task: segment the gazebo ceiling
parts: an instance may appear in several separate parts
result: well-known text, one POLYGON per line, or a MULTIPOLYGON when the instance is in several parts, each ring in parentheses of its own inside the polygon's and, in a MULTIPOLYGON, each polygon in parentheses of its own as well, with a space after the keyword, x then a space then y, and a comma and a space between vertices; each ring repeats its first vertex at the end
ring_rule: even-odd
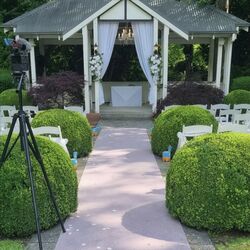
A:
MULTIPOLYGON (((99 16, 103 14, 122 0, 55 0, 49 2, 2 25, 5 28, 14 28, 16 33, 30 35, 41 35, 45 34, 50 35, 64 36, 66 34, 71 34, 72 30, 78 31, 82 28, 81 25, 85 25, 92 21, 94 17, 99 16)), ((203 34, 230 34, 237 33, 240 28, 245 29, 250 26, 249 23, 234 16, 226 13, 212 6, 199 7, 195 4, 188 4, 174 0, 127 0, 134 3, 152 16, 159 17, 188 36, 203 34)))

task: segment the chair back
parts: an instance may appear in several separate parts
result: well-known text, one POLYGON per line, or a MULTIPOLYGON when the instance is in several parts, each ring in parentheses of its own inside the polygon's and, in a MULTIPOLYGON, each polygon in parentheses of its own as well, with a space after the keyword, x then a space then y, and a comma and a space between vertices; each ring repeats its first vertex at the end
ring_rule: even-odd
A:
POLYGON ((234 118, 236 114, 240 114, 242 112, 239 110, 230 109, 228 110, 220 110, 219 117, 219 121, 220 123, 227 122, 234 122, 234 118))
POLYGON ((194 137, 209 133, 212 133, 213 127, 213 125, 207 126, 209 125, 195 125, 187 126, 183 125, 183 127, 182 132, 185 137, 194 137))
POLYGON ((56 127, 50 126, 41 126, 43 127, 32 128, 33 134, 36 135, 43 135, 52 136, 56 136, 62 139, 62 135, 60 126, 56 127))
POLYGON ((0 115, 1 117, 8 116, 10 117, 14 115, 17 111, 15 105, 12 106, 8 105, 3 105, 1 106, 0 107, 0 115))
POLYGON ((64 106, 64 109, 67 110, 76 112, 80 113, 85 116, 86 116, 86 114, 83 108, 83 106, 66 106, 68 107, 64 106))
POLYGON ((249 133, 248 128, 248 126, 243 124, 227 123, 220 124, 222 123, 220 123, 218 127, 218 131, 217 131, 218 133, 225 132, 236 132, 249 133))
POLYGON ((27 115, 31 116, 38 113, 39 109, 38 110, 38 106, 23 106, 23 110, 27 113, 27 115))
POLYGON ((240 110, 242 113, 243 110, 250 111, 250 104, 235 104, 234 106, 234 110, 240 110))

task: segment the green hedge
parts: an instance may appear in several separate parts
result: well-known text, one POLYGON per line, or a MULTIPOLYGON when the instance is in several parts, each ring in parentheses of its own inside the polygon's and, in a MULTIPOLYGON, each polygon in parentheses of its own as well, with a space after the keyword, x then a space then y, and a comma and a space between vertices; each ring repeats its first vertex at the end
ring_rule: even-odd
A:
MULTIPOLYGON (((30 235, 36 231, 34 215, 32 204, 30 184, 28 174, 24 153, 20 151, 20 143, 18 142, 7 161, 3 166, 0 171, 0 235, 9 237, 24 236, 30 235)), ((70 213, 75 211, 77 206, 77 179, 76 174, 72 167, 71 161, 63 149, 57 144, 44 137, 37 137, 37 141, 53 191, 55 195, 58 207, 63 218, 66 218, 70 213)), ((47 229, 58 223, 58 220, 51 202, 49 194, 40 168, 32 155, 33 171, 37 195, 37 201, 40 212, 40 221, 42 229, 47 229)), ((0 145, 0 152, 3 152, 3 142, 0 145)), ((1 142, 7 138, 0 138, 1 142)), ((13 137, 12 144, 15 139, 13 137)))
POLYGON ((194 125, 213 125, 213 130, 217 131, 218 124, 213 115, 208 111, 198 107, 192 106, 182 106, 170 109, 160 114, 155 121, 153 130, 152 131, 152 137, 151 144, 153 153, 161 156, 162 152, 167 149, 170 144, 175 152, 178 142, 177 132, 182 131, 183 124, 187 126, 194 125))
POLYGON ((231 88, 232 92, 234 90, 240 89, 250 91, 250 76, 241 76, 243 77, 234 78, 232 82, 230 90, 231 88))
MULTIPOLYGON (((19 104, 18 98, 18 94, 16 93, 16 89, 10 89, 6 90, 1 93, 0 94, 0 105, 15 105, 17 107, 19 104)), ((31 98, 27 95, 27 91, 25 90, 23 90, 23 105, 32 105, 32 103, 31 98)))
POLYGON ((235 90, 231 92, 226 96, 225 95, 223 102, 227 104, 250 104, 250 91, 242 90, 235 90))
POLYGON ((189 226, 197 228, 203 228, 215 231, 225 231, 235 229, 245 231, 250 231, 250 154, 250 135, 237 133, 223 133, 219 134, 211 134, 198 137, 191 141, 176 153, 171 163, 170 169, 167 175, 167 191, 166 195, 167 205, 171 214, 176 217, 189 226))
POLYGON ((11 75, 11 72, 8 70, 4 69, 0 69, 0 93, 7 89, 13 88, 13 79, 11 75))
POLYGON ((61 128, 63 137, 69 140, 67 147, 71 155, 75 149, 78 153, 78 156, 86 156, 91 152, 92 148, 92 135, 91 128, 86 118, 82 115, 76 112, 69 111, 60 109, 51 109, 38 113, 32 121, 32 127, 49 126, 60 126, 61 128))

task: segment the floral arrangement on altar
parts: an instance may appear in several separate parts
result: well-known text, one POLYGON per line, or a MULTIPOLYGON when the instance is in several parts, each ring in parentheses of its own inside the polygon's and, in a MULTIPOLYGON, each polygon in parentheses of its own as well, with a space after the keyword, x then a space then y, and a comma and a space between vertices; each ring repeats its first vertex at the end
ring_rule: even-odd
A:
POLYGON ((160 51, 160 47, 157 43, 154 47, 154 51, 153 55, 149 58, 149 62, 151 74, 157 80, 159 80, 161 74, 162 64, 162 59, 160 51))
POLYGON ((90 57, 89 63, 91 75, 94 81, 99 81, 101 78, 102 67, 103 63, 102 56, 98 51, 98 47, 96 44, 94 47, 94 55, 90 57))

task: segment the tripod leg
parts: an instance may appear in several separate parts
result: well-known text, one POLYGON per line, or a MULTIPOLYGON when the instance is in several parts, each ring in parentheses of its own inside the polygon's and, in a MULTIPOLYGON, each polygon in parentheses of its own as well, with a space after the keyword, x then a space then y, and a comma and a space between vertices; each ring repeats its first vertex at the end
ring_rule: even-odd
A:
POLYGON ((6 160, 10 153, 16 143, 18 139, 16 139, 16 140, 11 148, 9 152, 8 153, 8 149, 10 142, 14 129, 16 123, 18 118, 18 115, 15 114, 12 121, 10 128, 5 144, 3 152, 0 159, 0 166, 1 168, 3 164, 5 160, 6 160))
POLYGON ((55 196, 54 195, 50 184, 49 179, 46 172, 42 158, 37 145, 32 129, 29 122, 28 118, 26 116, 26 122, 28 129, 32 142, 32 143, 28 140, 29 146, 31 149, 35 157, 40 165, 42 171, 44 176, 45 181, 47 185, 50 196, 52 202, 58 218, 63 232, 65 233, 66 231, 57 205, 55 200, 55 196), (31 144, 33 143, 33 145, 31 144))
POLYGON ((38 236, 39 248, 41 250, 43 249, 42 245, 41 234, 40 225, 39 214, 39 210, 37 206, 36 196, 36 192, 33 177, 33 169, 30 156, 28 143, 28 139, 25 121, 25 114, 24 114, 19 117, 20 125, 20 131, 22 143, 25 154, 26 160, 28 167, 28 173, 30 181, 31 187, 32 197, 32 201, 35 217, 37 233, 38 236))

